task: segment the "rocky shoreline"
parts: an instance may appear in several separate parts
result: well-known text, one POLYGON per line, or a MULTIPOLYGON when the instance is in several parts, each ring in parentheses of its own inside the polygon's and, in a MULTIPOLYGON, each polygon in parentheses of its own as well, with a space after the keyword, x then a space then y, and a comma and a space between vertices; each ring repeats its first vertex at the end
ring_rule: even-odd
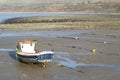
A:
POLYGON ((6 20, 3 21, 1 25, 0 23, 0 28, 3 29, 15 29, 22 30, 31 29, 29 30, 38 29, 113 29, 117 30, 120 29, 120 19, 120 15, 86 15, 84 16, 46 16, 42 17, 38 16, 32 17, 24 17, 14 18, 6 20))

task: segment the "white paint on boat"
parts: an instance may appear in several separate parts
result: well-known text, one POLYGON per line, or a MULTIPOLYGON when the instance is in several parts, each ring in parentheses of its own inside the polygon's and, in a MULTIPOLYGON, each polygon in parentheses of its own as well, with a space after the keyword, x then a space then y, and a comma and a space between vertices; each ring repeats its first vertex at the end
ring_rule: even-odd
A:
POLYGON ((48 54, 53 54, 55 52, 49 51, 41 51, 43 52, 33 53, 29 53, 23 52, 19 52, 16 54, 23 55, 34 56, 37 55, 35 56, 39 55, 48 54))

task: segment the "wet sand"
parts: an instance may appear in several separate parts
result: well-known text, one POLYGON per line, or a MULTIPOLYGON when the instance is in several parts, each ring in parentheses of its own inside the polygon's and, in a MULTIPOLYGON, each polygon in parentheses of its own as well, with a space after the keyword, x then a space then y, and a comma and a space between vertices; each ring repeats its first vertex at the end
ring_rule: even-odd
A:
POLYGON ((23 31, 15 30, 1 30, 0 33, 0 80, 120 80, 120 52, 120 30, 77 30, 71 29, 73 30, 68 29, 64 30, 57 30, 53 29, 55 30, 21 30, 23 31), (36 48, 41 50, 54 50, 54 57, 51 63, 46 63, 46 68, 43 68, 41 64, 30 64, 22 63, 16 60, 15 53, 14 48, 15 50, 16 44, 17 42, 24 39, 27 39, 38 40, 39 43, 36 48), (91 51, 92 49, 96 49, 96 53, 92 53, 91 51))

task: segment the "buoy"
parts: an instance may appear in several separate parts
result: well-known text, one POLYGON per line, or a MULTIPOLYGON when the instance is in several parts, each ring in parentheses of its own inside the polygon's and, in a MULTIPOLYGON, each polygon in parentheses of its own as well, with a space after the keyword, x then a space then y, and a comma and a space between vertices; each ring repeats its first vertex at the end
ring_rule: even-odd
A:
POLYGON ((80 38, 76 37, 73 39, 77 40, 80 38))
POLYGON ((107 43, 105 40, 104 43, 107 43))
POLYGON ((93 49, 91 50, 94 55, 96 52, 96 51, 97 50, 93 49))

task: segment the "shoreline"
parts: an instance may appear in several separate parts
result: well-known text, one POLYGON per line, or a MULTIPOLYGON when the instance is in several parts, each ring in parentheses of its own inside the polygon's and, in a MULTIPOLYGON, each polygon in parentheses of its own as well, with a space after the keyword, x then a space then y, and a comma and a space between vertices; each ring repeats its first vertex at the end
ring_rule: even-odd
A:
POLYGON ((28 24, 30 23, 26 24, 7 24, 3 25, 5 24, 0 24, 0 29, 5 30, 3 29, 7 29, 10 30, 8 29, 13 30, 40 30, 53 29, 59 30, 68 29, 76 29, 85 30, 83 29, 87 30, 91 29, 95 30, 95 29, 99 30, 103 29, 104 30, 120 30, 120 27, 113 27, 115 26, 111 27, 113 26, 109 27, 106 27, 102 26, 104 27, 98 26, 77 26, 79 25, 78 23, 76 27, 74 24, 67 24, 69 25, 65 24, 61 25, 56 24, 58 25, 54 24, 45 24, 43 23, 39 24, 41 23, 36 24, 38 23, 32 24, 34 23, 28 24), (70 25, 72 26, 67 26, 70 25))
POLYGON ((108 12, 104 13, 94 13, 90 12, 92 13, 79 12, 0 12, 1 13, 11 13, 9 14, 14 13, 45 13, 45 14, 49 13, 47 14, 51 13, 55 13, 60 14, 58 13, 63 14, 69 14, 67 15, 72 14, 81 14, 79 15, 83 14, 81 15, 85 14, 89 14, 87 15, 92 14, 96 14, 105 15, 103 14, 108 15, 114 15, 112 14, 116 15, 120 15, 120 13, 109 13, 111 12, 107 13, 108 12))
POLYGON ((80 15, 70 16, 68 15, 64 16, 66 15, 56 16, 39 16, 23 17, 19 17, 13 18, 6 20, 5 20, 0 24, 0 28, 3 29, 10 29, 17 30, 15 29, 21 30, 25 30, 29 29, 27 30, 43 29, 113 29, 117 30, 120 29, 120 19, 120 15, 99 15, 95 14, 97 15, 82 15, 78 16, 80 15))

